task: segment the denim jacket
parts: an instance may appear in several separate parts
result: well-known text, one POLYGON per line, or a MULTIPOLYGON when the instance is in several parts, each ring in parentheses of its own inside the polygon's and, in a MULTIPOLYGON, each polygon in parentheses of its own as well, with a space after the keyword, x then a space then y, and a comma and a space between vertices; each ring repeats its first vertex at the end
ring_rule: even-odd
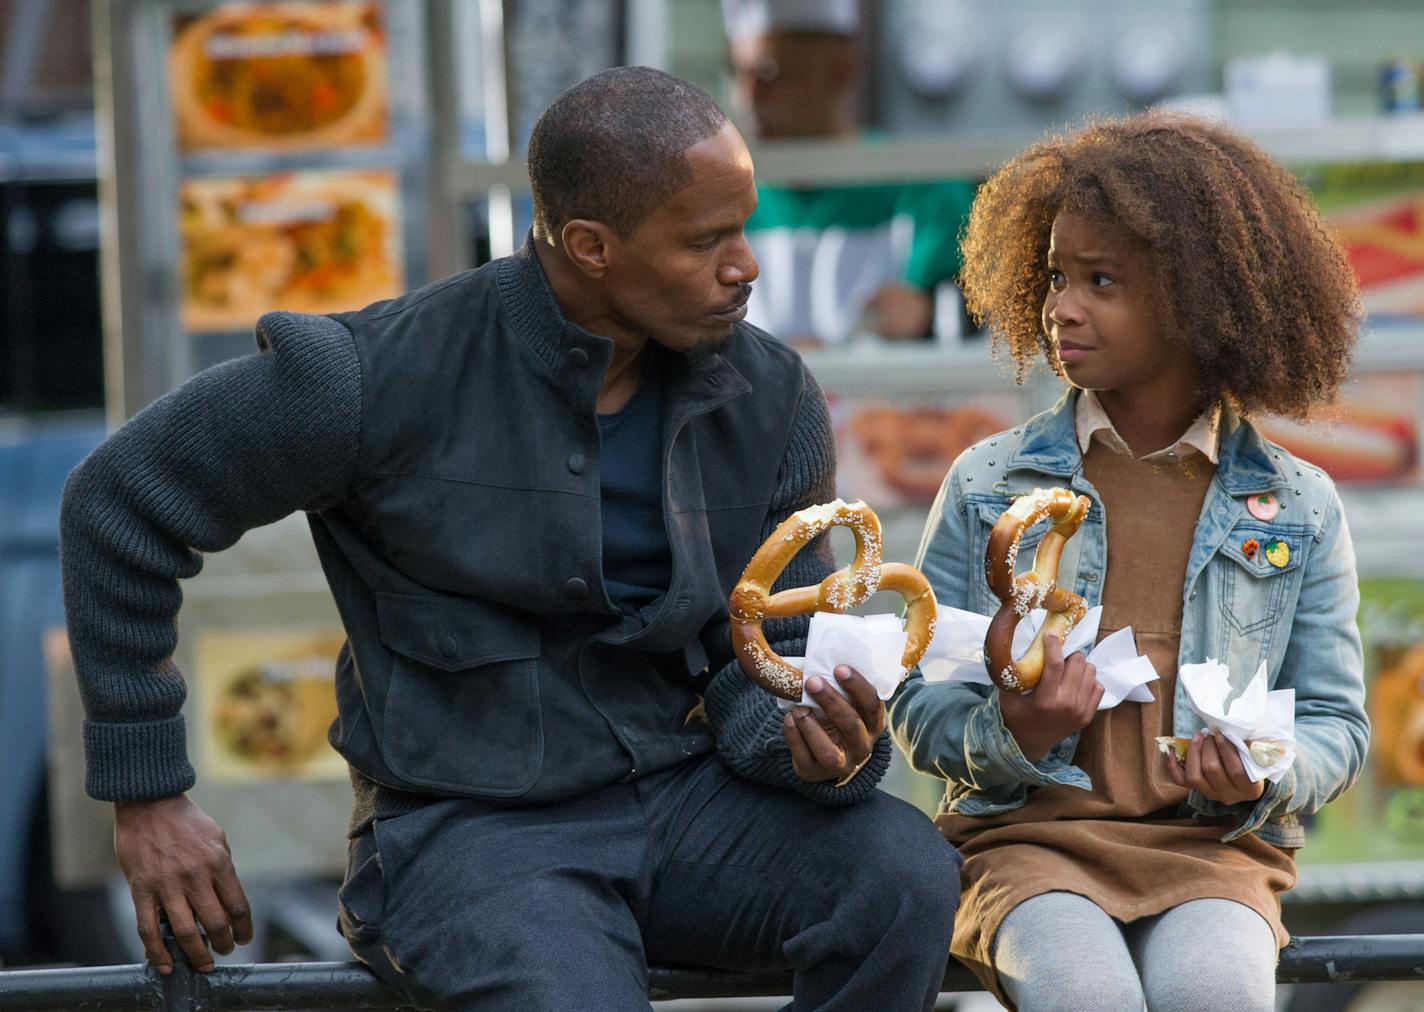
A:
MULTIPOLYGON (((1359 598, 1353 548, 1339 497, 1326 474, 1264 439, 1252 424, 1224 409, 1220 429, 1219 465, 1200 514, 1185 576, 1178 665, 1214 658, 1225 663, 1237 685, 1250 678, 1265 659, 1270 688, 1294 688, 1298 755, 1292 767, 1256 801, 1226 806, 1192 791, 1186 803, 1192 812, 1233 820, 1226 842, 1250 831, 1276 846, 1296 848, 1305 842, 1298 814, 1313 812, 1345 790, 1362 769, 1369 733, 1356 614, 1359 598), (1287 540, 1291 558, 1280 568, 1241 550, 1248 538, 1264 544, 1271 536, 1287 540), (1244 507, 1247 496, 1274 492, 1282 509, 1270 523, 1258 520, 1244 507)), ((983 561, 990 528, 1014 497, 1039 487, 1066 486, 1094 501, 1086 521, 1062 552, 1058 583, 1099 605, 1106 566, 1106 517, 1096 490, 1085 480, 1075 429, 1075 394, 1071 391, 1050 410, 969 448, 954 462, 930 514, 917 562, 931 582, 940 603, 990 615, 1000 606, 986 584, 983 561)), ((1080 733, 1061 740, 1040 763, 1027 760, 1002 722, 997 689, 961 682, 927 683, 915 670, 891 703, 891 729, 914 769, 948 781, 941 811, 981 817, 1021 807, 1032 787, 1059 784, 1092 790, 1090 777, 1072 762, 1080 733)), ((1188 737, 1202 726, 1178 683, 1173 704, 1174 734, 1188 737)), ((1026 532, 1019 557, 1019 571, 1029 568, 1041 529, 1026 532)))

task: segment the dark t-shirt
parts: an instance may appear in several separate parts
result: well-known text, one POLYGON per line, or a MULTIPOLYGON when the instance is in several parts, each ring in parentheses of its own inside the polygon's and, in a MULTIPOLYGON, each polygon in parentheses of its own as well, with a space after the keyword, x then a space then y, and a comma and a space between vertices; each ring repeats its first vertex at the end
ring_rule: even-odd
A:
POLYGON ((621 410, 597 417, 601 436, 601 478, 603 570, 608 595, 613 604, 623 612, 634 613, 666 592, 671 583, 671 552, 663 517, 662 490, 661 385, 656 367, 646 369, 639 389, 621 410))

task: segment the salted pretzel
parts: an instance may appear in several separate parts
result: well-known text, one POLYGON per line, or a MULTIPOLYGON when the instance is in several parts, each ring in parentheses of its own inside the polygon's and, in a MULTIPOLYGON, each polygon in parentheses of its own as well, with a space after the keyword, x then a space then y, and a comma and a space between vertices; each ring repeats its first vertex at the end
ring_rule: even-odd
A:
POLYGON ((863 502, 846 503, 840 500, 800 510, 783 521, 752 557, 729 599, 729 615, 732 643, 738 659, 747 675, 772 694, 793 701, 801 700, 803 672, 776 654, 766 642, 762 621, 822 611, 842 613, 861 604, 881 589, 899 593, 907 602, 906 627, 907 641, 900 663, 907 670, 919 662, 929 645, 937 613, 934 595, 925 577, 914 567, 898 563, 882 564, 882 538, 878 516, 863 502), (810 542, 833 526, 846 526, 855 537, 856 551, 851 565, 828 576, 817 585, 771 593, 771 587, 793 557, 810 542))
POLYGON ((1021 693, 1031 691, 1039 682, 1045 662, 1043 640, 1050 633, 1064 638, 1089 610, 1084 599, 1056 585, 1060 556, 1067 540, 1077 532, 1091 504, 1089 499, 1062 488, 1051 488, 1018 497, 996 522, 990 534, 985 557, 985 570, 989 587, 1002 603, 989 625, 985 641, 985 656, 989 673, 1000 689, 1021 693), (1014 576, 1022 533, 1044 518, 1052 524, 1035 551, 1033 570, 1014 576), (1033 609, 1042 607, 1049 612, 1023 657, 1016 660, 1011 656, 1014 633, 1019 621, 1033 609))

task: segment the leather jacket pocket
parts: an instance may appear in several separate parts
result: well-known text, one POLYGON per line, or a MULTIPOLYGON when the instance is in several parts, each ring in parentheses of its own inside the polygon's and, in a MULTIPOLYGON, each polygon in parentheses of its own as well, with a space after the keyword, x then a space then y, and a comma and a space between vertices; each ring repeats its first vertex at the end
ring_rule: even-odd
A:
POLYGON ((379 637, 394 654, 381 735, 381 749, 390 769, 410 784, 462 794, 486 796, 519 796, 535 784, 542 766, 543 740, 538 683, 541 632, 534 619, 518 611, 485 601, 377 593, 379 637))

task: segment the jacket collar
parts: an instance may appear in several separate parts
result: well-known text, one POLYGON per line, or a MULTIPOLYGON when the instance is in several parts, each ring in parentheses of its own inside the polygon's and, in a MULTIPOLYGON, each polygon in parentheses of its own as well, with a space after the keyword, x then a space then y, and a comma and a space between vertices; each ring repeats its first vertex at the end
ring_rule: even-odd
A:
MULTIPOLYGON (((512 332, 556 375, 575 347, 582 349, 590 366, 588 374, 602 378, 613 353, 613 340, 597 335, 568 320, 555 297, 536 254, 531 231, 520 250, 496 263, 497 284, 512 332)), ((695 361, 658 347, 650 350, 665 358, 667 392, 679 400, 687 398, 703 401, 702 409, 709 409, 752 390, 751 384, 719 353, 695 361)), ((734 333, 732 341, 741 337, 734 333)))
MULTIPOLYGON (((1282 452, 1270 446, 1253 425, 1248 424, 1234 409, 1224 405, 1220 417, 1217 479, 1228 494, 1234 496, 1287 488, 1291 484, 1284 470, 1282 452)), ((1078 448, 1075 419, 1077 391, 1069 388, 1052 408, 1030 419, 1024 426, 1023 438, 1007 463, 1008 470, 1023 468, 1066 478, 1073 476, 1081 467, 1081 453, 1078 448)))

